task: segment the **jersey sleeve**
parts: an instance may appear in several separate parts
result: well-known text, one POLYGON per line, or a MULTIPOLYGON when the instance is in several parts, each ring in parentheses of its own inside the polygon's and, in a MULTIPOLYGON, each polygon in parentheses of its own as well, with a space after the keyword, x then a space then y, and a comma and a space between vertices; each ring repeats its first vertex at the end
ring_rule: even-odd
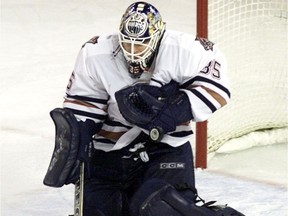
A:
POLYGON ((107 103, 109 98, 107 93, 100 80, 97 80, 97 76, 91 74, 88 67, 89 59, 87 55, 86 45, 80 51, 76 60, 76 62, 66 90, 66 95, 64 96, 64 100, 63 107, 72 110, 78 120, 85 121, 86 119, 90 119, 97 123, 103 122, 107 115, 107 103))
POLYGON ((200 48, 199 53, 200 56, 198 60, 198 69, 189 78, 189 63, 185 71, 184 77, 186 81, 182 84, 181 89, 186 92, 189 98, 192 110, 193 120, 197 122, 207 120, 211 114, 222 107, 227 104, 231 96, 228 78, 227 75, 227 66, 226 59, 223 53, 211 42, 205 39, 198 39, 198 42, 196 42, 196 46, 200 48))
POLYGON ((227 65, 225 55, 218 49, 219 48, 207 39, 183 35, 181 35, 167 42, 166 42, 158 56, 158 67, 153 75, 151 84, 159 86, 166 84, 173 80, 177 81, 180 85, 180 90, 184 91, 188 96, 190 101, 193 118, 192 120, 198 122, 207 120, 211 114, 222 107, 227 104, 230 98, 230 91, 229 82, 227 76, 227 65))

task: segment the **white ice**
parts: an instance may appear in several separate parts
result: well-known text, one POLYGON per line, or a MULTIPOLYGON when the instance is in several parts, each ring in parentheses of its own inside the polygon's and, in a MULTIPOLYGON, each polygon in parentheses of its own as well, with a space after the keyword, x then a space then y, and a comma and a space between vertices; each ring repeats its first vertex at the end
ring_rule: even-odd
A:
MULTIPOLYGON (((1 0, 1 44, 0 81, 1 109, 0 116, 1 124, 0 133, 1 151, 1 216, 65 216, 73 212, 73 186, 68 186, 58 189, 46 187, 42 182, 48 166, 54 146, 54 125, 49 116, 49 111, 56 107, 61 107, 65 88, 74 64, 76 56, 82 44, 93 36, 99 34, 117 30, 120 18, 125 9, 132 1, 124 0, 109 0, 105 1, 93 0, 82 1, 78 0, 1 0)), ((216 200, 221 204, 228 204, 249 216, 284 216, 288 215, 287 203, 288 199, 287 188, 287 144, 278 144, 251 148, 231 153, 217 153, 209 158, 208 169, 204 170, 196 169, 196 181, 200 196, 206 200, 216 200)), ((167 22, 167 27, 177 30, 195 33, 195 10, 196 6, 194 1, 177 0, 153 1, 167 22)))

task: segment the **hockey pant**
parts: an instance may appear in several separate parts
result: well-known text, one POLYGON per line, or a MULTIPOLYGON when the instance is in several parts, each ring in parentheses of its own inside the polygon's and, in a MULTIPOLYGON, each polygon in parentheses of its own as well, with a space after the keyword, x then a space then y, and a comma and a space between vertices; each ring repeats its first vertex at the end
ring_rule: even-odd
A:
MULTIPOLYGON (((93 177, 86 180, 84 192, 84 216, 135 216, 130 214, 136 211, 129 203, 136 203, 132 199, 142 185, 150 180, 159 179, 171 185, 186 185, 188 189, 183 189, 180 193, 186 199, 193 202, 195 198, 195 192, 189 188, 195 188, 194 181, 194 175, 193 158, 190 143, 188 143, 176 148, 171 147, 166 144, 156 143, 145 143, 145 150, 149 157, 149 161, 143 162, 140 157, 139 151, 131 153, 133 146, 129 146, 121 150, 109 152, 98 151, 94 152, 93 170, 91 172, 93 177)), ((143 199, 147 198, 151 194, 145 194, 143 199)))

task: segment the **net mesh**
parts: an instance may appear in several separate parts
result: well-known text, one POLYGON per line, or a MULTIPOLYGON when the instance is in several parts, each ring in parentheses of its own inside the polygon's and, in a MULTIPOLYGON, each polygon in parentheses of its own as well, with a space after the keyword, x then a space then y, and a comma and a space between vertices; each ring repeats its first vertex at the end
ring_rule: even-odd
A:
MULTIPOLYGON (((222 145, 229 140, 245 135, 254 131, 286 127, 288 126, 288 95, 287 52, 287 0, 210 0, 208 6, 208 38, 219 46, 226 56, 228 64, 228 73, 230 80, 232 97, 230 103, 225 107, 216 112, 208 121, 208 152, 215 151, 222 145)), ((283 140, 287 142, 287 134, 283 134, 283 140)), ((278 143, 280 139, 275 139, 278 143)))

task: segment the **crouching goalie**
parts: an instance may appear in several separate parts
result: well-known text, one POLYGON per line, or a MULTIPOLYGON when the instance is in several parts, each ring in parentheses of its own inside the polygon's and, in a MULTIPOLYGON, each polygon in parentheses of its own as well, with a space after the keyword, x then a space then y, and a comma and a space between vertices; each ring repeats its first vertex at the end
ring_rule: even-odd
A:
MULTIPOLYGON (((47 173, 43 184, 54 187, 60 187, 66 184, 75 184, 75 208, 74 215, 91 216, 244 216, 240 212, 226 205, 219 205, 214 202, 205 202, 198 197, 195 185, 193 157, 190 142, 193 135, 191 123, 205 120, 229 101, 230 94, 226 70, 226 61, 219 48, 209 41, 189 34, 166 30, 165 24, 158 11, 153 5, 143 2, 136 2, 129 6, 122 17, 118 33, 94 37, 82 46, 67 88, 64 104, 64 108, 57 108, 50 112, 56 127, 55 147, 47 173)), ((215 188, 215 190, 222 190, 225 194, 225 189, 215 188)))

